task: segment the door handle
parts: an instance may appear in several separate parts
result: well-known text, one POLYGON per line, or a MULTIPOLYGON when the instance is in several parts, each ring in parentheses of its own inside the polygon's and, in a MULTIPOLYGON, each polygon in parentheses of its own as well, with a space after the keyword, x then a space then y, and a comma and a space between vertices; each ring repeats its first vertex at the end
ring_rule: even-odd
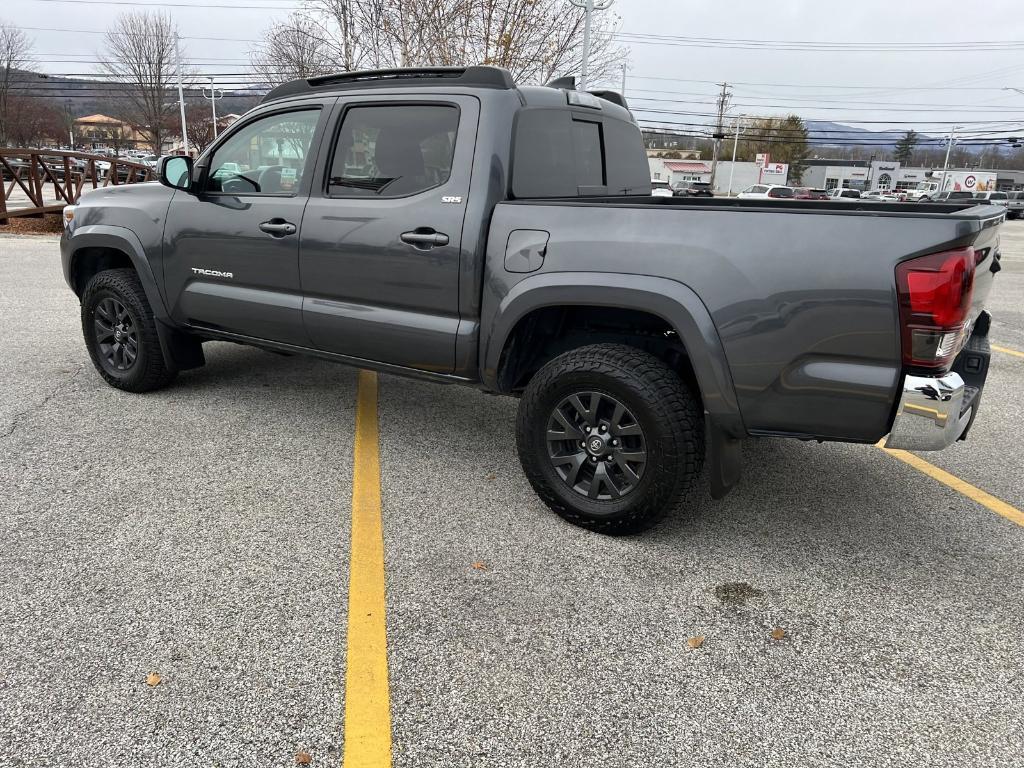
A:
POLYGON ((280 237, 295 234, 297 227, 291 223, 279 218, 275 218, 258 224, 260 230, 276 237, 280 237))
POLYGON ((427 249, 437 246, 443 246, 449 244, 449 239, 447 235, 428 228, 420 228, 413 231, 405 232, 400 235, 400 239, 404 242, 412 245, 420 249, 427 249))

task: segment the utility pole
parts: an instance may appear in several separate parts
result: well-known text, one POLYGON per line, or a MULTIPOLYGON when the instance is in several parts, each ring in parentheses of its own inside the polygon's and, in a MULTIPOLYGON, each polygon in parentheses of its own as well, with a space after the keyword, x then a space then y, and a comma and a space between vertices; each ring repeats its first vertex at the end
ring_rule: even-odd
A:
POLYGON ((588 75, 591 35, 591 17, 593 12, 607 10, 612 4, 614 0, 569 0, 571 4, 584 9, 584 35, 581 71, 579 90, 586 90, 588 82, 588 75))
POLYGON ((953 126, 948 138, 947 147, 943 169, 943 174, 942 189, 944 189, 946 185, 946 175, 948 168, 950 156, 951 148, 956 139, 956 133, 960 126, 953 126))
POLYGON ((185 109, 185 105, 183 93, 183 74, 180 50, 180 38, 176 33, 175 47, 175 51, 177 63, 178 85, 178 99, 180 110, 183 149, 186 156, 189 155, 189 146, 188 142, 185 109))
POLYGON ((723 122, 725 113, 728 107, 728 102, 731 95, 726 81, 721 84, 721 90, 717 105, 717 117, 716 128, 713 134, 713 153, 711 175, 710 181, 712 192, 715 188, 715 182, 717 167, 720 143, 725 136, 723 129, 723 122))
POLYGON ((621 65, 622 73, 621 95, 625 98, 626 88, 627 65, 625 62, 621 65))
POLYGON ((215 88, 215 80, 213 76, 210 76, 210 95, 206 96, 206 89, 202 89, 203 96, 211 101, 212 118, 213 134, 213 138, 216 139, 218 135, 217 123, 216 100, 223 98, 224 92, 215 88))
POLYGON ((730 170, 729 181, 727 196, 731 196, 733 185, 734 174, 738 141, 739 134, 743 130, 739 124, 740 117, 744 117, 746 115, 737 115, 734 119, 734 140, 730 170))

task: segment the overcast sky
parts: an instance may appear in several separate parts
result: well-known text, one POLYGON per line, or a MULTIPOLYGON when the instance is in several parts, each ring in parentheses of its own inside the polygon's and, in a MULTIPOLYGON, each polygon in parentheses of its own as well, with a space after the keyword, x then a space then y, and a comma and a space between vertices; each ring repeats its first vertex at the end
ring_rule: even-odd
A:
MULTIPOLYGON (((733 113, 774 114, 794 112, 805 118, 850 123, 861 121, 865 128, 914 126, 938 134, 956 122, 981 127, 984 121, 1017 126, 1024 117, 1024 95, 1000 89, 1011 85, 1024 89, 1024 13, 1019 2, 988 0, 984 3, 935 2, 931 0, 864 0, 841 4, 827 0, 716 0, 617 0, 611 10, 622 18, 621 41, 631 49, 627 88, 631 104, 645 121, 660 120, 678 124, 704 122, 713 108, 717 82, 733 82, 733 113), (864 51, 787 50, 776 47, 729 48, 649 37, 657 36, 761 41, 811 41, 815 44, 885 43, 897 45, 1022 41, 1017 47, 993 51, 991 46, 966 46, 967 50, 886 50, 864 51)), ((91 72, 104 28, 121 12, 147 3, 91 4, 37 0, 2 0, 0 17, 26 28, 35 41, 41 67, 53 73, 91 72), (47 29, 79 29, 83 32, 55 32, 47 29)), ((271 21, 285 17, 294 0, 210 0, 233 8, 166 7, 179 25, 188 58, 203 62, 203 71, 239 72, 251 43, 271 21), (238 42, 187 39, 197 37, 239 38, 238 42)), ((199 4, 200 0, 168 0, 179 5, 199 4)))

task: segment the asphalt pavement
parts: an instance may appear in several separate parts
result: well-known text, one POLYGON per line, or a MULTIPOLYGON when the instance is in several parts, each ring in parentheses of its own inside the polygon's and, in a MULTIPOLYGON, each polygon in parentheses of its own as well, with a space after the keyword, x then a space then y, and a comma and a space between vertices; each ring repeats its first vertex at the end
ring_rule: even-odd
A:
MULTIPOLYGON (((743 484, 720 502, 699 493, 692 507, 639 537, 609 538, 567 525, 536 500, 519 468, 513 444, 514 400, 382 375, 378 400, 393 760, 395 766, 1017 766, 1024 760, 1024 528, 874 447, 767 440, 748 443, 743 484)), ((109 389, 93 371, 81 341, 77 301, 63 283, 54 238, 0 239, 0 766, 289 766, 304 752, 315 765, 340 765, 343 751, 347 590, 357 372, 345 367, 220 343, 206 345, 208 364, 160 392, 138 397, 109 389)), ((922 458, 1022 510, 1024 356, 995 352, 984 404, 969 441, 922 458)), ((991 301, 994 344, 1024 353, 1024 221, 1004 226, 1004 262, 991 301)))

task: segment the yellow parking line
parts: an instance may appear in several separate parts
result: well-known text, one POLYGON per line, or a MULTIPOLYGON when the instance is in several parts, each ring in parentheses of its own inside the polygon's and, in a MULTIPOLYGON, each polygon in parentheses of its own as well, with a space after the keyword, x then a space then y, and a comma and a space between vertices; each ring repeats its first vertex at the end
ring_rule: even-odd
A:
POLYGON ((902 461, 928 476, 940 482, 994 512, 1019 525, 1024 527, 1024 512, 955 476, 937 467, 913 454, 903 450, 883 448, 881 441, 877 446, 890 455, 902 461))
POLYGON ((1012 349, 1000 346, 995 345, 991 345, 992 349, 998 352, 1022 358, 1024 358, 1024 352, 1019 351, 1012 349))
POLYGON ((385 607, 385 580, 380 485, 377 378, 374 372, 360 371, 358 385, 354 456, 345 694, 344 749, 343 768, 390 768, 392 760, 390 710, 385 607))

